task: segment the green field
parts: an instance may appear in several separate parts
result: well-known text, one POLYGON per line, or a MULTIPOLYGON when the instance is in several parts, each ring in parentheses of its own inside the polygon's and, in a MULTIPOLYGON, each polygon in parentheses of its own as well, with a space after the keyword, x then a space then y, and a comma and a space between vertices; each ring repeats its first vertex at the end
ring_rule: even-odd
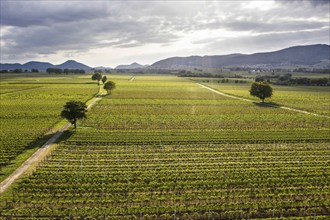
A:
MULTIPOLYGON (((266 101, 280 105, 287 106, 307 111, 314 113, 330 116, 330 90, 329 86, 280 86, 272 85, 274 92, 274 96, 266 101)), ((207 85, 217 90, 225 93, 234 95, 254 100, 259 102, 259 99, 255 97, 250 96, 249 92, 251 81, 245 80, 249 83, 234 83, 235 80, 231 79, 229 83, 221 83, 221 80, 217 79, 194 78, 193 80, 200 83, 207 85)))
MULTIPOLYGON (((0 217, 6 218, 23 219, 45 218, 58 219, 255 219, 259 218, 304 219, 327 219, 330 215, 330 146, 329 141, 330 121, 328 117, 316 116, 278 108, 261 106, 254 103, 222 96, 204 88, 188 79, 171 76, 138 76, 132 81, 129 75, 116 75, 107 77, 116 82, 117 87, 110 96, 106 96, 88 112, 88 118, 80 123, 75 131, 71 130, 67 131, 58 146, 38 167, 30 176, 22 179, 9 194, 4 195, 1 201, 0 217)), ((279 87, 274 87, 275 95, 270 101, 275 103, 325 115, 330 115, 328 110, 329 91, 322 87, 314 90, 310 87, 279 87)), ((68 100, 64 88, 78 92, 76 99, 87 100, 95 93, 96 84, 90 85, 86 78, 58 79, 32 77, 19 79, 27 89, 31 83, 37 80, 53 92, 58 85, 53 82, 72 82, 57 92, 58 102, 68 100), (81 80, 80 84, 71 84, 81 80)), ((202 82, 222 92, 252 99, 248 94, 249 84, 202 82)), ((53 108, 55 123, 63 104, 53 108)), ((10 100, 11 84, 6 83, 8 100, 10 100)), ((47 103, 51 97, 47 96, 43 98, 47 103)), ((26 95, 34 101, 35 96, 26 95)), ((7 78, 7 83, 15 79, 7 78)))
POLYGON ((0 137, 1 141, 0 146, 0 182, 18 166, 22 159, 16 157, 27 152, 23 159, 30 155, 47 140, 56 129, 56 124, 61 121, 59 114, 62 109, 65 102, 73 99, 75 100, 86 101, 94 96, 98 91, 97 85, 87 84, 91 81, 85 77, 44 77, 40 76, 32 77, 19 77, 1 76, 0 91, 1 108, 0 109, 0 118, 1 130, 0 137))

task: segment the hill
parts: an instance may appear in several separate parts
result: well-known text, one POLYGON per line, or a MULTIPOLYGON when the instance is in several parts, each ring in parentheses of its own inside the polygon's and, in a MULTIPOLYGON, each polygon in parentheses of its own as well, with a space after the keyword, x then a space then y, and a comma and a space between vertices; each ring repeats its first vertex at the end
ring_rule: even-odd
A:
POLYGON ((69 60, 59 65, 56 65, 57 68, 66 69, 79 69, 88 70, 93 68, 86 65, 73 60, 69 60))
POLYGON ((71 69, 80 69, 87 70, 92 69, 92 68, 86 65, 73 60, 69 60, 59 65, 54 65, 50 63, 47 62, 31 61, 24 64, 14 63, 15 64, 6 63, 4 64, 0 64, 0 70, 9 70, 22 69, 23 71, 26 70, 37 69, 40 71, 46 71, 47 68, 52 68, 71 69))
POLYGON ((31 62, 26 63, 22 65, 22 69, 25 70, 25 69, 29 70, 31 69, 46 70, 48 68, 53 68, 54 66, 53 64, 46 62, 31 61, 31 62))
POLYGON ((95 70, 109 70, 113 69, 110 67, 102 66, 98 66, 93 68, 95 70))
POLYGON ((134 69, 145 68, 145 66, 137 63, 135 62, 129 65, 119 65, 114 69, 134 69))
MULTIPOLYGON (((175 69, 198 68, 214 68, 212 69, 231 67, 262 67, 273 68, 285 66, 306 66, 318 68, 330 68, 330 45, 318 44, 317 45, 297 46, 283 49, 278 51, 250 54, 240 54, 236 53, 227 55, 201 56, 177 57, 173 57, 161 60, 156 62, 150 66, 146 65, 142 65, 135 62, 128 65, 119 65, 114 69, 138 69, 142 68, 161 69, 175 69)), ((40 71, 44 71, 48 68, 77 69, 89 70, 93 68, 73 60, 69 60, 61 64, 56 65, 46 62, 31 61, 24 64, 14 63, 10 63, 0 64, 0 70, 12 70, 19 69, 26 70, 37 69, 40 71)))
POLYGON ((277 51, 272 52, 258 53, 248 55, 244 54, 235 54, 215 56, 201 56, 179 57, 173 57, 158 61, 151 65, 151 68, 169 69, 188 68, 196 67, 199 68, 209 68, 236 67, 261 66, 276 66, 299 65, 305 65, 310 66, 320 64, 326 60, 330 60, 330 46, 318 44, 319 45, 298 46, 292 47, 277 51))

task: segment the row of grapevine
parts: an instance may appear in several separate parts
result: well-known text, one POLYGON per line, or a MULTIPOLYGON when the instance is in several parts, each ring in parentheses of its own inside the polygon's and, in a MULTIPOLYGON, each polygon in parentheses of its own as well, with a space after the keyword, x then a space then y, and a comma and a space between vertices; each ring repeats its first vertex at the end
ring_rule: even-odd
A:
POLYGON ((255 218, 326 219, 330 214, 330 170, 329 119, 287 111, 277 108, 262 108, 253 104, 220 96, 200 87, 192 82, 170 76, 136 76, 134 81, 128 82, 129 77, 115 76, 117 88, 111 96, 106 96, 89 112, 86 120, 53 150, 29 177, 23 179, 13 191, 9 199, 1 201, 0 216, 5 218, 22 219, 46 218, 71 219, 251 219, 255 218))

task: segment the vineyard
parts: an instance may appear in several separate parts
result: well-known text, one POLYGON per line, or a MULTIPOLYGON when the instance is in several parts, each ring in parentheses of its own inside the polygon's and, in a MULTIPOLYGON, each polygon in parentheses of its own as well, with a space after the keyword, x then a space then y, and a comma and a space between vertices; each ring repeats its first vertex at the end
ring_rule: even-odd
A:
POLYGON ((73 80, 67 77, 39 77, 32 80, 28 78, 7 78, 1 80, 0 89, 1 106, 0 111, 0 118, 1 130, 0 137, 1 141, 0 146, 0 181, 6 176, 2 173, 4 169, 8 169, 14 161, 17 156, 29 149, 40 146, 45 136, 52 133, 52 128, 61 120, 59 113, 66 101, 74 99, 86 101, 99 91, 97 85, 87 85, 82 82, 89 82, 85 79, 80 79, 81 83, 77 83, 76 79, 73 80), (62 84, 63 80, 66 84, 62 84))
MULTIPOLYGON (((76 131, 67 130, 61 141, 30 176, 23 178, 11 192, 0 200, 0 217, 11 219, 210 219, 256 219, 260 218, 277 219, 328 219, 330 215, 330 145, 329 141, 330 119, 274 107, 259 106, 253 103, 222 96, 206 89, 192 81, 174 76, 117 76, 107 77, 116 82, 116 88, 110 96, 106 96, 88 112, 88 118, 80 123, 76 131)), ((278 87, 275 94, 287 107, 291 96, 298 94, 292 107, 303 106, 305 110, 312 110, 305 98, 310 98, 317 112, 327 114, 324 103, 314 102, 311 97, 316 96, 317 90, 308 94, 308 90, 285 90, 287 87, 278 87)), ((75 95, 82 100, 87 99, 95 85, 78 84, 79 90, 75 89, 74 85, 69 85, 68 96, 65 89, 49 83, 47 89, 62 89, 54 99, 50 106, 60 101, 60 94, 64 97, 75 95)), ((214 88, 229 93, 230 87, 238 95, 249 98, 243 92, 242 85, 207 83, 214 88)), ((17 93, 7 85, 7 95, 17 93)), ((25 85, 25 91, 34 91, 30 85, 25 85)), ((319 96, 324 97, 325 91, 321 90, 319 96)), ((36 102, 35 97, 28 96, 36 102)), ((42 98, 49 100, 49 96, 42 98)))
MULTIPOLYGON (((326 116, 330 116, 330 110, 329 112, 330 105, 329 86, 280 86, 272 85, 275 91, 275 95, 267 101, 277 104, 281 105, 288 106, 302 110, 308 111, 314 113, 321 114, 326 116)), ((253 97, 249 95, 250 83, 234 83, 235 80, 231 79, 228 83, 221 83, 221 80, 212 80, 200 78, 198 79, 194 79, 195 81, 209 86, 219 91, 229 94, 235 95, 241 97, 259 101, 258 98, 253 97)))

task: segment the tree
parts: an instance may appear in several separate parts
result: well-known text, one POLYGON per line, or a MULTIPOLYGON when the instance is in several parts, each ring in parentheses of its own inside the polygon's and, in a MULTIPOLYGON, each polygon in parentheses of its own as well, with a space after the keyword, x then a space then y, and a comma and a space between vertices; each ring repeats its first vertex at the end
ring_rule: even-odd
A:
POLYGON ((109 81, 105 83, 103 88, 108 91, 107 92, 107 93, 111 94, 111 91, 116 88, 116 86, 114 82, 110 81, 109 81))
POLYGON ((264 81, 262 82, 253 82, 250 89, 250 95, 255 96, 259 98, 264 102, 265 98, 268 98, 272 96, 272 89, 270 85, 266 82, 264 81))
POLYGON ((23 73, 23 70, 21 69, 16 69, 12 71, 15 73, 23 73))
POLYGON ((65 104, 64 109, 61 113, 61 117, 66 118, 70 123, 74 125, 74 128, 76 128, 76 123, 78 119, 86 118, 86 115, 87 107, 83 102, 77 101, 70 101, 65 104))
POLYGON ((95 72, 92 76, 92 80, 97 80, 98 82, 98 86, 99 84, 99 83, 102 78, 102 74, 98 72, 95 72))
POLYGON ((50 74, 54 73, 56 74, 60 74, 64 71, 62 69, 58 68, 47 68, 46 72, 50 74))
POLYGON ((107 80, 107 77, 105 76, 102 77, 102 81, 103 85, 107 80))

